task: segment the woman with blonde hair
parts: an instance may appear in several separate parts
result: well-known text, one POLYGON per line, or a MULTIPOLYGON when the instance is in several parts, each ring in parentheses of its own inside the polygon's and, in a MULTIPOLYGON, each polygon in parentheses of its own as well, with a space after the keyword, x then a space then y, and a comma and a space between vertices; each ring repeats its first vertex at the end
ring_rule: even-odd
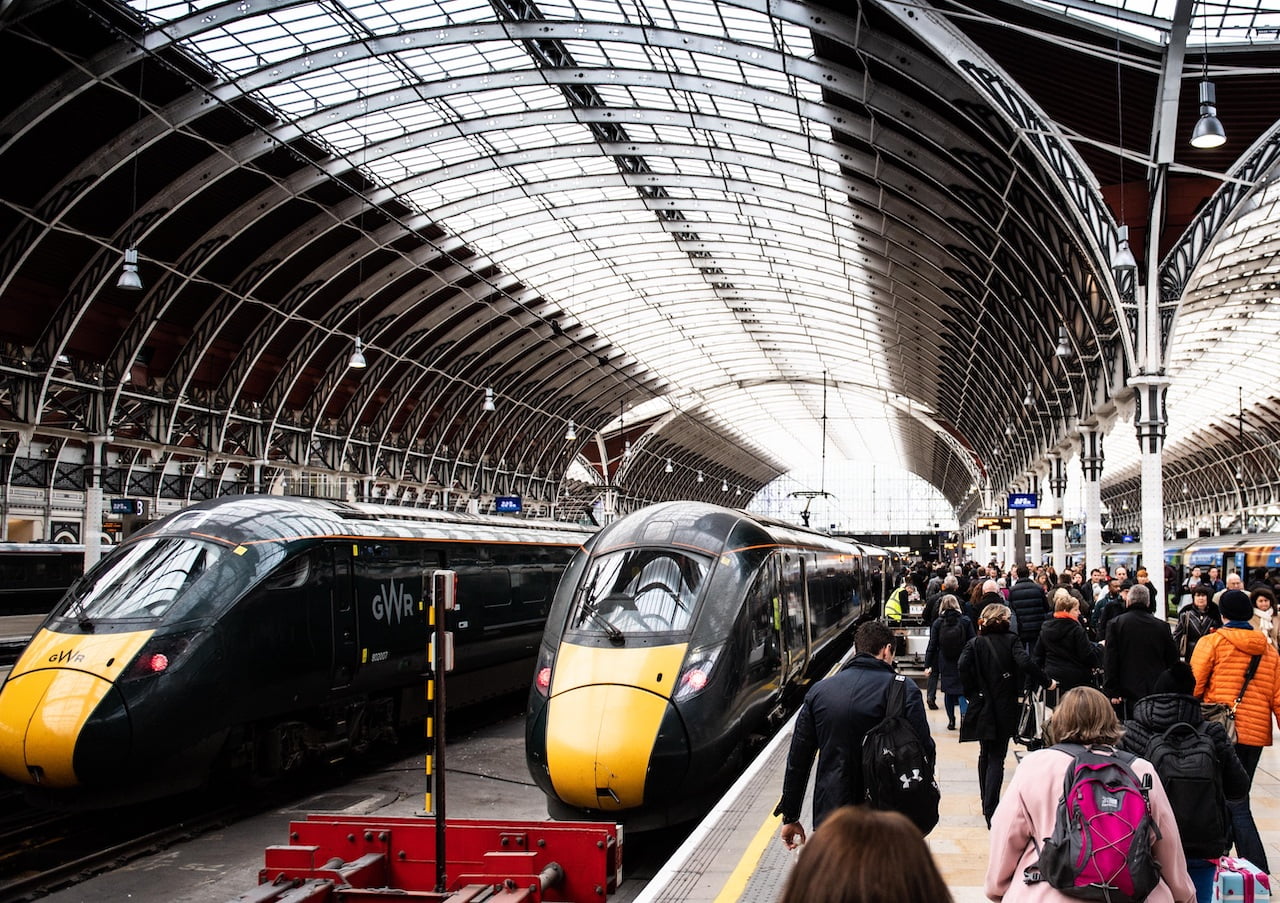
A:
MULTIPOLYGON (((1101 657, 1080 623, 1080 602, 1064 588, 1058 587, 1052 595, 1053 616, 1045 621, 1031 654, 1032 659, 1052 678, 1058 682, 1058 695, 1076 686, 1092 686, 1094 669, 1102 667, 1101 657)), ((1048 698, 1047 702, 1051 707, 1056 703, 1056 698, 1048 698)))
POLYGON ((986 605, 979 618, 977 637, 964 648, 957 665, 969 707, 963 718, 960 739, 979 741, 978 776, 983 813, 989 827, 999 799, 1004 776, 1004 763, 1010 741, 1015 733, 1020 710, 1019 695, 1029 681, 1053 690, 1058 686, 1030 657, 1010 624, 1011 613, 1007 605, 995 603, 986 605))
POLYGON ((902 903, 906 901, 928 901, 932 903, 952 903, 953 899, 920 832, 911 821, 898 812, 875 810, 862 806, 845 806, 832 813, 813 834, 812 839, 802 847, 798 861, 789 876, 779 903, 902 903))
MULTIPOLYGON (((996 809, 991 825, 989 859, 984 890, 988 899, 1008 903, 1076 900, 1042 880, 1029 883, 1024 878, 1034 874, 1045 839, 1053 835, 1067 771, 1075 760, 1074 753, 1055 745, 1028 754, 1017 767, 1007 792, 996 809)), ((1160 872, 1159 880, 1146 898, 1147 903, 1195 903, 1197 893, 1189 875, 1173 809, 1150 761, 1134 757, 1128 765, 1139 779, 1150 778, 1149 803, 1156 830, 1150 846, 1160 872)), ((1055 744, 1077 744, 1099 755, 1112 756, 1123 732, 1111 704, 1101 692, 1090 687, 1077 687, 1065 693, 1047 727, 1048 739, 1055 744)))

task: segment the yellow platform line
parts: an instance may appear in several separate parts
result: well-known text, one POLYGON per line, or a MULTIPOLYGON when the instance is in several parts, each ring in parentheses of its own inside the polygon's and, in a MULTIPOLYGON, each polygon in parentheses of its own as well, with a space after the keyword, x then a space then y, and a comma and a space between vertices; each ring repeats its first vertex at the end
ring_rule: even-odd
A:
POLYGON ((746 847, 736 867, 728 877, 724 886, 713 903, 735 903, 740 900, 755 869, 758 865, 764 849, 780 828, 781 816, 769 816, 746 847))

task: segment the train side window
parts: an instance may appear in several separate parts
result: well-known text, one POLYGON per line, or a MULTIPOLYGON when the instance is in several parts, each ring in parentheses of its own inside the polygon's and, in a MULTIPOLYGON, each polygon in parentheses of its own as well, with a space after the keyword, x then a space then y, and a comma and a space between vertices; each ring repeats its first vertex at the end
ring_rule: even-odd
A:
POLYGON ((305 584, 310 576, 311 569, 310 558, 306 555, 298 555, 283 564, 267 578, 264 585, 267 590, 283 590, 294 589, 305 584))

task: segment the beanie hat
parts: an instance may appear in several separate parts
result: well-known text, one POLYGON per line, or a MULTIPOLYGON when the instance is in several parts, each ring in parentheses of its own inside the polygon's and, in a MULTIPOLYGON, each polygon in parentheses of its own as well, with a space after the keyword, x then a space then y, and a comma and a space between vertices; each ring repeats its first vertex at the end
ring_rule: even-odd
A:
POLYGON ((1153 693, 1175 693, 1190 695, 1195 691, 1195 677, 1189 665, 1179 660, 1158 676, 1153 686, 1153 693))
POLYGON ((1224 620, 1247 621, 1252 617, 1254 608, 1252 600, 1245 592, 1238 590, 1228 590, 1223 592, 1218 601, 1220 611, 1224 620))

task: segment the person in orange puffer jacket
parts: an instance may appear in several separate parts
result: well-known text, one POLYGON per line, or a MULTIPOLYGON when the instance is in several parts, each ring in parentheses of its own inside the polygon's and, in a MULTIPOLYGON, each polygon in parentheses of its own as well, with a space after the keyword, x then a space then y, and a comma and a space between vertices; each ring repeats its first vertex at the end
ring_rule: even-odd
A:
MULTIPOLYGON (((1280 657, 1261 632, 1252 627, 1253 604, 1248 595, 1241 590, 1226 590, 1218 601, 1224 624, 1222 628, 1205 636, 1196 644, 1190 664, 1196 680, 1194 695, 1204 702, 1232 705, 1240 694, 1252 656, 1261 655, 1259 665, 1235 713, 1237 736, 1235 748, 1252 782, 1263 748, 1272 745, 1272 718, 1280 724, 1280 657)), ((1237 854, 1269 873, 1265 851, 1246 796, 1243 800, 1229 800, 1237 854)))

